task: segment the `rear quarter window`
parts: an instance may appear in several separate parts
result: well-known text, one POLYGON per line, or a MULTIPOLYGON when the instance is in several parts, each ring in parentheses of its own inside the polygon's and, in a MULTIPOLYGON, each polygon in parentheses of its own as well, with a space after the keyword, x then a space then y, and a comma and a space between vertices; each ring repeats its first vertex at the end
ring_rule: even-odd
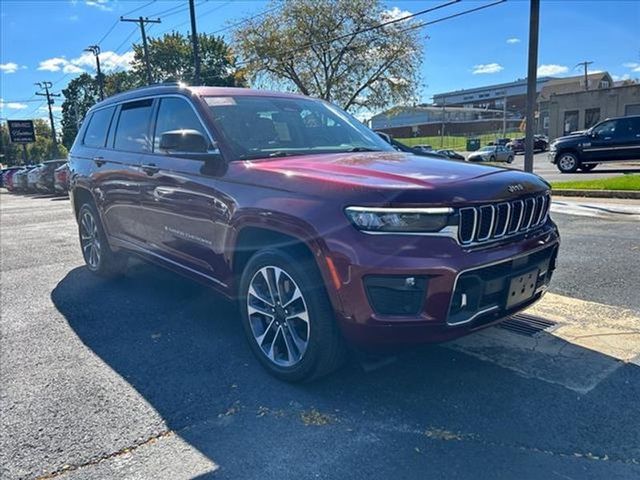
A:
POLYGON ((91 116, 83 139, 83 144, 90 147, 104 147, 106 142, 108 132, 115 107, 110 107, 95 111, 91 116))

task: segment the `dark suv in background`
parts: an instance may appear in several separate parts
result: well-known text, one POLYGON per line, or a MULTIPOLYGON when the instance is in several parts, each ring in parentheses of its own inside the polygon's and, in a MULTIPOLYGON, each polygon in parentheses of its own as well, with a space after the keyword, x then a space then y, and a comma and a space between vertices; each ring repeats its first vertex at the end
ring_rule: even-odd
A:
POLYGON ((206 283, 239 303, 243 326, 254 354, 271 373, 290 382, 326 374, 341 365, 347 343, 371 350, 453 339, 497 322, 529 306, 543 295, 552 277, 559 243, 558 231, 549 216, 550 186, 537 176, 513 170, 424 157, 395 150, 356 119, 327 102, 296 95, 227 88, 166 86, 152 86, 114 96, 91 108, 69 154, 71 200, 77 217, 81 247, 88 269, 100 275, 114 275, 124 270, 129 252, 206 283))
POLYGON ((550 145, 549 159, 562 173, 572 173, 579 169, 584 172, 588 172, 594 169, 598 164, 613 161, 640 160, 640 115, 607 119, 597 124, 584 132, 558 138, 550 145))

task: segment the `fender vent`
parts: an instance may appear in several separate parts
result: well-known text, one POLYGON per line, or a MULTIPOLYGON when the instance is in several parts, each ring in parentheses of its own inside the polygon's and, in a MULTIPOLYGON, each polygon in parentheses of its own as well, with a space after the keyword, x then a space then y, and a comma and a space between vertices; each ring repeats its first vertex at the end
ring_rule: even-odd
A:
POLYGON ((499 324, 498 327, 523 336, 533 337, 542 332, 549 332, 555 330, 559 325, 555 322, 539 317, 527 314, 516 314, 507 320, 499 324))

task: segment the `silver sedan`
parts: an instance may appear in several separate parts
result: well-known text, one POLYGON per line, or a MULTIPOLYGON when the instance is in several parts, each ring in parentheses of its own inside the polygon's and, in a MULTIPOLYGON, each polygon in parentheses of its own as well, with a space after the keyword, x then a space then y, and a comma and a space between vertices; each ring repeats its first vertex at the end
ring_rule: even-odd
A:
POLYGON ((514 159, 514 155, 511 149, 504 146, 499 145, 497 146, 486 146, 471 154, 467 159, 469 161, 476 161, 503 162, 512 163, 514 159))

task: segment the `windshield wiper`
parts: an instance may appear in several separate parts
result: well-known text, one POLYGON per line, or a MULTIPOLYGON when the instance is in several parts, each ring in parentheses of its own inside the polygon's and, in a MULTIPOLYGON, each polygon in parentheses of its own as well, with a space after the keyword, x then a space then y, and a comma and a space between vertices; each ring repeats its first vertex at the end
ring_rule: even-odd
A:
POLYGON ((350 149, 347 151, 352 152, 378 152, 383 150, 366 147, 354 147, 350 149))

